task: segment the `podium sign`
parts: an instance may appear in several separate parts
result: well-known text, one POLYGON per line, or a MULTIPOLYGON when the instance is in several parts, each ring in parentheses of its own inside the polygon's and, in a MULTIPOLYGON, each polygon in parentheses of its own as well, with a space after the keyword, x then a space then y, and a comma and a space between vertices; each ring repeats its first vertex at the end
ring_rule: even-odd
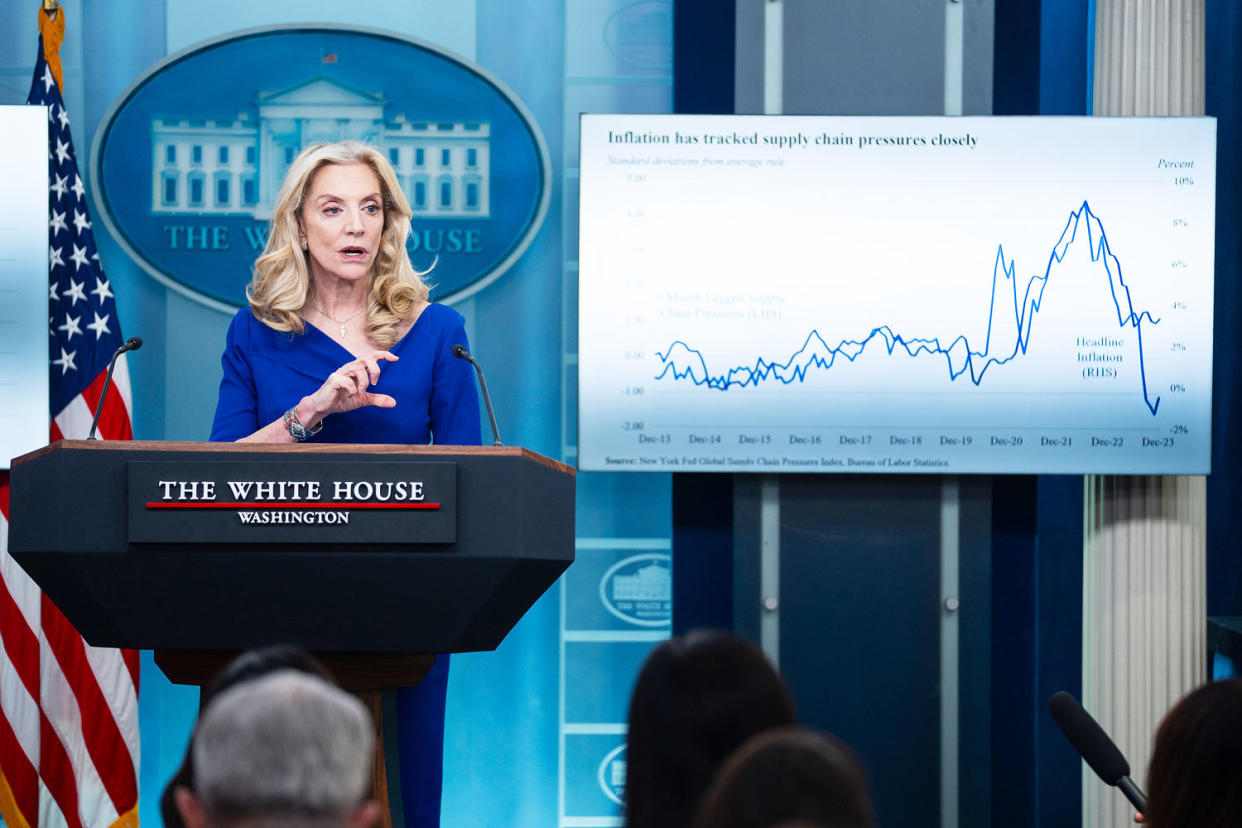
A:
POLYGON ((456 463, 448 462, 277 461, 260 464, 235 460, 133 461, 128 464, 129 480, 128 537, 130 543, 387 543, 399 538, 412 543, 453 543, 456 539, 456 463))

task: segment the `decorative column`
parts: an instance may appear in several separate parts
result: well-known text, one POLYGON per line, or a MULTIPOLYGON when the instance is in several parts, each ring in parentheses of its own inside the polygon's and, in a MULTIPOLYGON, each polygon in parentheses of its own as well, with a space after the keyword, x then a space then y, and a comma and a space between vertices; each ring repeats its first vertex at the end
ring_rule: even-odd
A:
MULTIPOLYGON (((1206 478, 1198 476, 1086 476, 1084 486, 1083 703, 1129 758, 1132 778, 1144 789, 1155 729, 1164 714, 1181 696, 1205 680, 1206 577, 1206 478)), ((1203 115, 1204 111, 1204 0, 1097 0, 1094 52, 1093 114, 1107 116, 1203 115)), ((1083 771, 1083 828, 1120 828, 1132 825, 1132 808, 1116 790, 1106 787, 1084 764, 1083 771)))

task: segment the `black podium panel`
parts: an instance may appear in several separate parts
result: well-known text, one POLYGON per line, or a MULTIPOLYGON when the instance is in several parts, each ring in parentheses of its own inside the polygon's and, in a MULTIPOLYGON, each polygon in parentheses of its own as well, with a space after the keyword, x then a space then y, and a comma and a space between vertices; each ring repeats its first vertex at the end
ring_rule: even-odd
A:
POLYGON ((65 441, 15 461, 11 475, 10 552, 93 645, 159 649, 244 649, 283 640, 316 651, 385 652, 460 652, 495 649, 525 612, 574 560, 574 472, 568 467, 518 448, 142 443, 65 441), (150 494, 129 491, 131 462, 172 461, 190 477, 208 464, 248 467, 261 479, 265 464, 278 464, 285 476, 292 465, 338 461, 350 469, 407 462, 412 469, 432 463, 455 464, 455 543, 421 542, 405 524, 401 535, 375 540, 374 526, 362 533, 369 542, 238 542, 238 531, 195 532, 191 521, 184 538, 160 543, 130 543, 130 499, 150 494))

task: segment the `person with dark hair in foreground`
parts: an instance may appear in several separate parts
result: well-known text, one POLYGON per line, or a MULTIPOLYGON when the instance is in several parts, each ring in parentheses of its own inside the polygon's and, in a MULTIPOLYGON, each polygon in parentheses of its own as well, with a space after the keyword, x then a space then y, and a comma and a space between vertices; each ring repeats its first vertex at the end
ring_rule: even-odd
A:
POLYGON ((857 759, 849 748, 835 738, 803 728, 786 727, 767 731, 752 738, 729 758, 704 796, 694 828, 772 828, 795 825, 823 828, 873 828, 875 821, 865 776, 857 759))
POLYGON ((1141 821, 1152 828, 1235 828, 1242 825, 1242 677, 1207 684, 1191 692, 1167 713, 1158 729, 1148 772, 1148 805, 1141 821))
POLYGON ((202 716, 194 735, 193 756, 196 778, 194 790, 179 786, 175 792, 176 805, 189 828, 368 828, 380 817, 379 804, 365 798, 369 785, 374 738, 370 715, 358 699, 320 678, 290 669, 247 681, 221 693, 202 716))
MULTIPOLYGON (((284 669, 295 670, 333 682, 333 677, 319 661, 302 649, 288 645, 275 645, 245 652, 237 657, 215 676, 211 682, 202 688, 200 700, 200 712, 205 712, 215 697, 224 691, 240 683, 284 669)), ((195 781, 193 758, 193 736, 192 734, 183 762, 164 789, 160 801, 160 810, 165 828, 186 828, 175 802, 175 791, 178 785, 194 791, 195 781)))
POLYGON ((720 631, 698 630, 667 640, 651 653, 637 679, 629 711, 625 808, 626 828, 685 828, 691 823, 702 795, 726 757, 750 737, 770 728, 793 724, 797 720, 789 691, 760 649, 739 636, 720 631))

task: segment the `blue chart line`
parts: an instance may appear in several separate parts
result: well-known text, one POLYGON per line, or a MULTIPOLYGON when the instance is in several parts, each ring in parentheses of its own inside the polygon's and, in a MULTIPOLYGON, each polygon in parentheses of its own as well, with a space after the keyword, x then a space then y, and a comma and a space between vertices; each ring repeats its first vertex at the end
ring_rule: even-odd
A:
POLYGON ((1031 277, 1019 303, 1016 268, 1012 261, 1006 264, 1003 245, 998 247, 994 268, 987 334, 982 351, 973 350, 966 335, 959 335, 945 348, 938 338, 908 338, 883 325, 873 328, 862 340, 843 340, 831 347, 815 329, 810 332, 801 348, 783 363, 757 358, 753 365, 736 366, 721 374, 711 374, 702 353, 680 340, 674 341, 664 353, 656 353, 665 366, 655 379, 691 380, 695 385, 724 391, 775 381, 785 385, 806 380, 809 369, 831 369, 839 356, 853 362, 873 340, 881 340, 890 356, 899 346, 911 357, 924 353, 944 355, 951 381, 966 374, 977 387, 991 366, 1005 364, 1027 351, 1035 317, 1041 307, 1042 297, 1054 265, 1062 261, 1084 225, 1093 263, 1102 261, 1108 279, 1119 328, 1133 328, 1137 335, 1143 401, 1154 417, 1160 405, 1160 396, 1152 401, 1147 388, 1143 342, 1143 323, 1160 324, 1147 310, 1136 312, 1129 287, 1123 282, 1120 261, 1114 256, 1100 220, 1085 200, 1079 208, 1071 212, 1064 230, 1050 254, 1044 274, 1031 277), (998 282, 1002 277, 1009 283, 1016 334, 1012 349, 1001 356, 990 356, 993 323, 997 316, 998 282))

